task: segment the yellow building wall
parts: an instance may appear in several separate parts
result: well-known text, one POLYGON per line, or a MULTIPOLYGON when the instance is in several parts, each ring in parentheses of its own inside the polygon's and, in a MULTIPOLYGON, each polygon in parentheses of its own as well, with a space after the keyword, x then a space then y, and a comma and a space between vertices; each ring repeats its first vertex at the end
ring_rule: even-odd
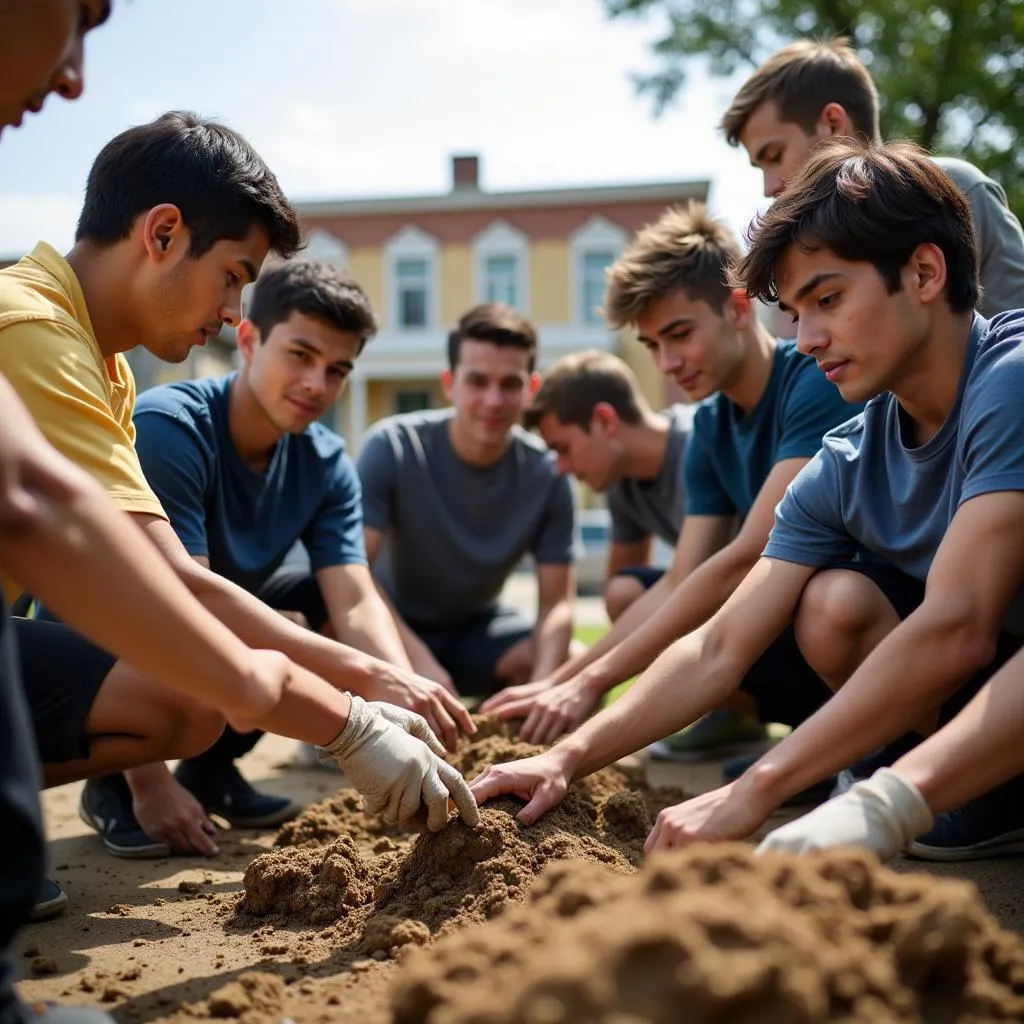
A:
POLYGON ((440 325, 444 327, 453 326, 459 319, 473 304, 473 290, 471 252, 468 245, 460 244, 451 244, 442 247, 440 255, 440 294, 439 313, 440 325))
POLYGON ((552 324, 570 322, 570 309, 569 255, 567 243, 559 239, 542 239, 533 242, 530 249, 530 309, 528 315, 534 323, 552 324))
POLYGON ((377 247, 364 246, 349 249, 349 271, 366 293, 378 317, 382 328, 387 327, 387 312, 384 299, 384 275, 382 250, 377 247))
POLYGON ((404 379, 371 380, 367 382, 367 425, 397 413, 397 396, 404 392, 428 392, 431 397, 431 408, 444 407, 447 403, 438 378, 417 378, 404 379))
POLYGON ((618 354, 637 376, 641 390, 652 408, 656 411, 663 409, 666 403, 665 392, 665 379, 658 369, 653 358, 646 348, 634 339, 630 331, 626 330, 619 333, 618 354))

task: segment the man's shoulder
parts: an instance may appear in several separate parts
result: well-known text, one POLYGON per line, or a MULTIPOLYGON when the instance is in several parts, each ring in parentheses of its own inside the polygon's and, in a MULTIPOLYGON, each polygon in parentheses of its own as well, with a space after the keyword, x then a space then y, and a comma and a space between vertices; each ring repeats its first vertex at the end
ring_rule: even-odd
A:
POLYGON ((692 404, 674 403, 664 410, 663 414, 669 418, 671 434, 689 434, 693 426, 697 406, 692 404))
POLYGON ((551 462, 549 449, 543 439, 519 425, 514 425, 510 433, 510 442, 525 452, 528 458, 551 462))
POLYGON ((150 414, 162 416, 197 427, 211 425, 214 408, 220 403, 226 401, 227 389, 231 377, 182 381, 153 387, 139 394, 136 402, 135 415, 137 419, 150 414))
POLYGON ((933 160, 954 182, 963 192, 967 193, 977 185, 986 184, 995 184, 994 180, 973 164, 960 158, 936 156, 933 160))
POLYGON ((1024 308, 1000 313, 988 320, 977 315, 972 329, 977 335, 977 348, 974 365, 966 385, 968 389, 995 373, 1005 374, 1008 370, 1016 376, 1024 369, 1024 308))
POLYGON ((313 423, 296 438, 305 444, 315 457, 321 460, 333 462, 346 454, 346 443, 343 437, 335 431, 320 423, 313 423))
POLYGON ((366 440, 381 436, 396 438, 408 438, 427 435, 444 430, 452 416, 452 409, 439 409, 421 410, 405 413, 394 414, 379 420, 370 427, 366 435, 366 440))

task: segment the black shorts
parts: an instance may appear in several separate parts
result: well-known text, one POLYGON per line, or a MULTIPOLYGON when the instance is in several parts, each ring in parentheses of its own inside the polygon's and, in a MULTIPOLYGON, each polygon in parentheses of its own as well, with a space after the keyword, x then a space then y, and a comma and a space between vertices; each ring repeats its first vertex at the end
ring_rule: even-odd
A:
POLYGON ((318 581, 308 568, 290 566, 280 568, 253 592, 263 603, 276 610, 298 612, 304 616, 311 630, 319 632, 327 622, 328 614, 318 581))
POLYGON ((626 567, 618 571, 613 578, 624 577, 636 579, 647 591, 664 577, 665 570, 649 565, 639 565, 626 567))
POLYGON ((505 653, 514 645, 532 635, 534 627, 518 610, 502 606, 478 614, 457 625, 449 626, 428 625, 407 620, 409 626, 429 648, 437 660, 450 675, 457 690, 463 695, 482 696, 496 692, 508 683, 495 675, 496 666, 505 653))

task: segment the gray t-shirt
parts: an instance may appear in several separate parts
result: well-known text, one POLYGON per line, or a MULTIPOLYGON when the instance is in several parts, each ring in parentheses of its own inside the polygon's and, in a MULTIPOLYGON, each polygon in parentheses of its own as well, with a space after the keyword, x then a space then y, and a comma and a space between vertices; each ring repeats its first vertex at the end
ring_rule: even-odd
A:
MULTIPOLYGON (((955 403, 938 433, 923 445, 909 449, 903 442, 900 405, 889 392, 870 401, 861 415, 825 434, 821 451, 795 478, 777 508, 774 525, 764 555, 807 566, 826 566, 860 557, 885 561, 919 580, 925 579, 947 528, 960 504, 983 493, 1024 490, 1024 421, 1019 410, 1024 388, 1024 309, 998 315, 990 321, 975 316, 955 403)), ((1024 637, 1024 592, 1018 592, 1008 612, 1005 627, 1024 637)))
POLYGON ((1001 312, 1024 308, 1024 229, 1009 207, 1003 188, 974 165, 959 159, 936 156, 935 161, 966 195, 970 203, 979 247, 979 272, 983 293, 979 310, 985 317, 992 317, 1001 312))
POLYGON ((508 575, 528 552, 538 564, 571 564, 573 560, 574 501, 569 481, 556 472, 555 463, 541 440, 516 426, 507 451, 497 463, 480 469, 463 462, 453 450, 449 436, 452 409, 395 415, 376 424, 365 438, 356 464, 363 487, 363 524, 385 533, 385 570, 380 577, 402 617, 423 626, 452 626, 495 605, 508 575))
POLYGON ((620 543, 634 543, 656 535, 674 547, 678 539, 684 515, 684 455, 693 420, 693 407, 677 404, 664 411, 670 422, 664 459, 657 475, 651 479, 626 478, 607 489, 606 502, 611 517, 612 541, 620 543))

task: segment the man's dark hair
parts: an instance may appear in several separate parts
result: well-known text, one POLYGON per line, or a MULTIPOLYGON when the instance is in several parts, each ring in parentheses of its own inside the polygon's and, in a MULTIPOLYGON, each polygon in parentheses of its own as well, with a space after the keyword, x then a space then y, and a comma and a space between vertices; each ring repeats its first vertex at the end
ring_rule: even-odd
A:
POLYGON ((285 321, 295 312, 319 319, 340 331, 358 336, 360 340, 359 352, 377 331, 377 320, 368 297, 360 286, 349 274, 323 262, 308 260, 291 260, 264 272, 255 284, 247 315, 264 341, 276 325, 285 321))
POLYGON ((738 147, 743 129, 754 112, 768 101, 775 103, 780 121, 798 124, 807 135, 812 133, 824 107, 831 103, 838 103, 846 110, 853 128, 864 142, 876 142, 880 139, 877 89, 869 73, 845 37, 821 41, 799 40, 783 48, 763 63, 742 86, 722 119, 721 125, 729 144, 738 147))
POLYGON ((243 240, 257 224, 268 233, 271 250, 286 258, 295 254, 302 244, 297 215, 268 167, 243 136, 224 125, 200 118, 191 112, 172 111, 149 123, 131 128, 111 140, 98 155, 89 174, 84 205, 76 230, 76 241, 85 240, 105 248, 127 238, 137 217, 164 202, 177 206, 190 233, 190 257, 199 259, 221 239, 243 240))
POLYGON ((535 364, 537 347, 537 334, 531 323, 515 309, 503 303, 487 303, 476 306, 463 315, 448 337, 448 353, 450 369, 454 372, 457 366, 462 342, 467 339, 488 342, 499 347, 520 348, 529 354, 528 369, 532 372, 535 364))
POLYGON ((778 301, 776 270, 786 250, 794 244, 808 254, 826 248, 845 261, 873 263, 891 295, 901 289, 901 272, 919 244, 934 244, 944 253, 947 275, 946 296, 954 313, 975 309, 980 299, 977 244, 968 200, 950 178, 920 148, 905 142, 865 147, 840 139, 821 145, 797 177, 754 224, 749 239, 751 248, 733 269, 734 279, 751 297, 770 302, 778 301))

